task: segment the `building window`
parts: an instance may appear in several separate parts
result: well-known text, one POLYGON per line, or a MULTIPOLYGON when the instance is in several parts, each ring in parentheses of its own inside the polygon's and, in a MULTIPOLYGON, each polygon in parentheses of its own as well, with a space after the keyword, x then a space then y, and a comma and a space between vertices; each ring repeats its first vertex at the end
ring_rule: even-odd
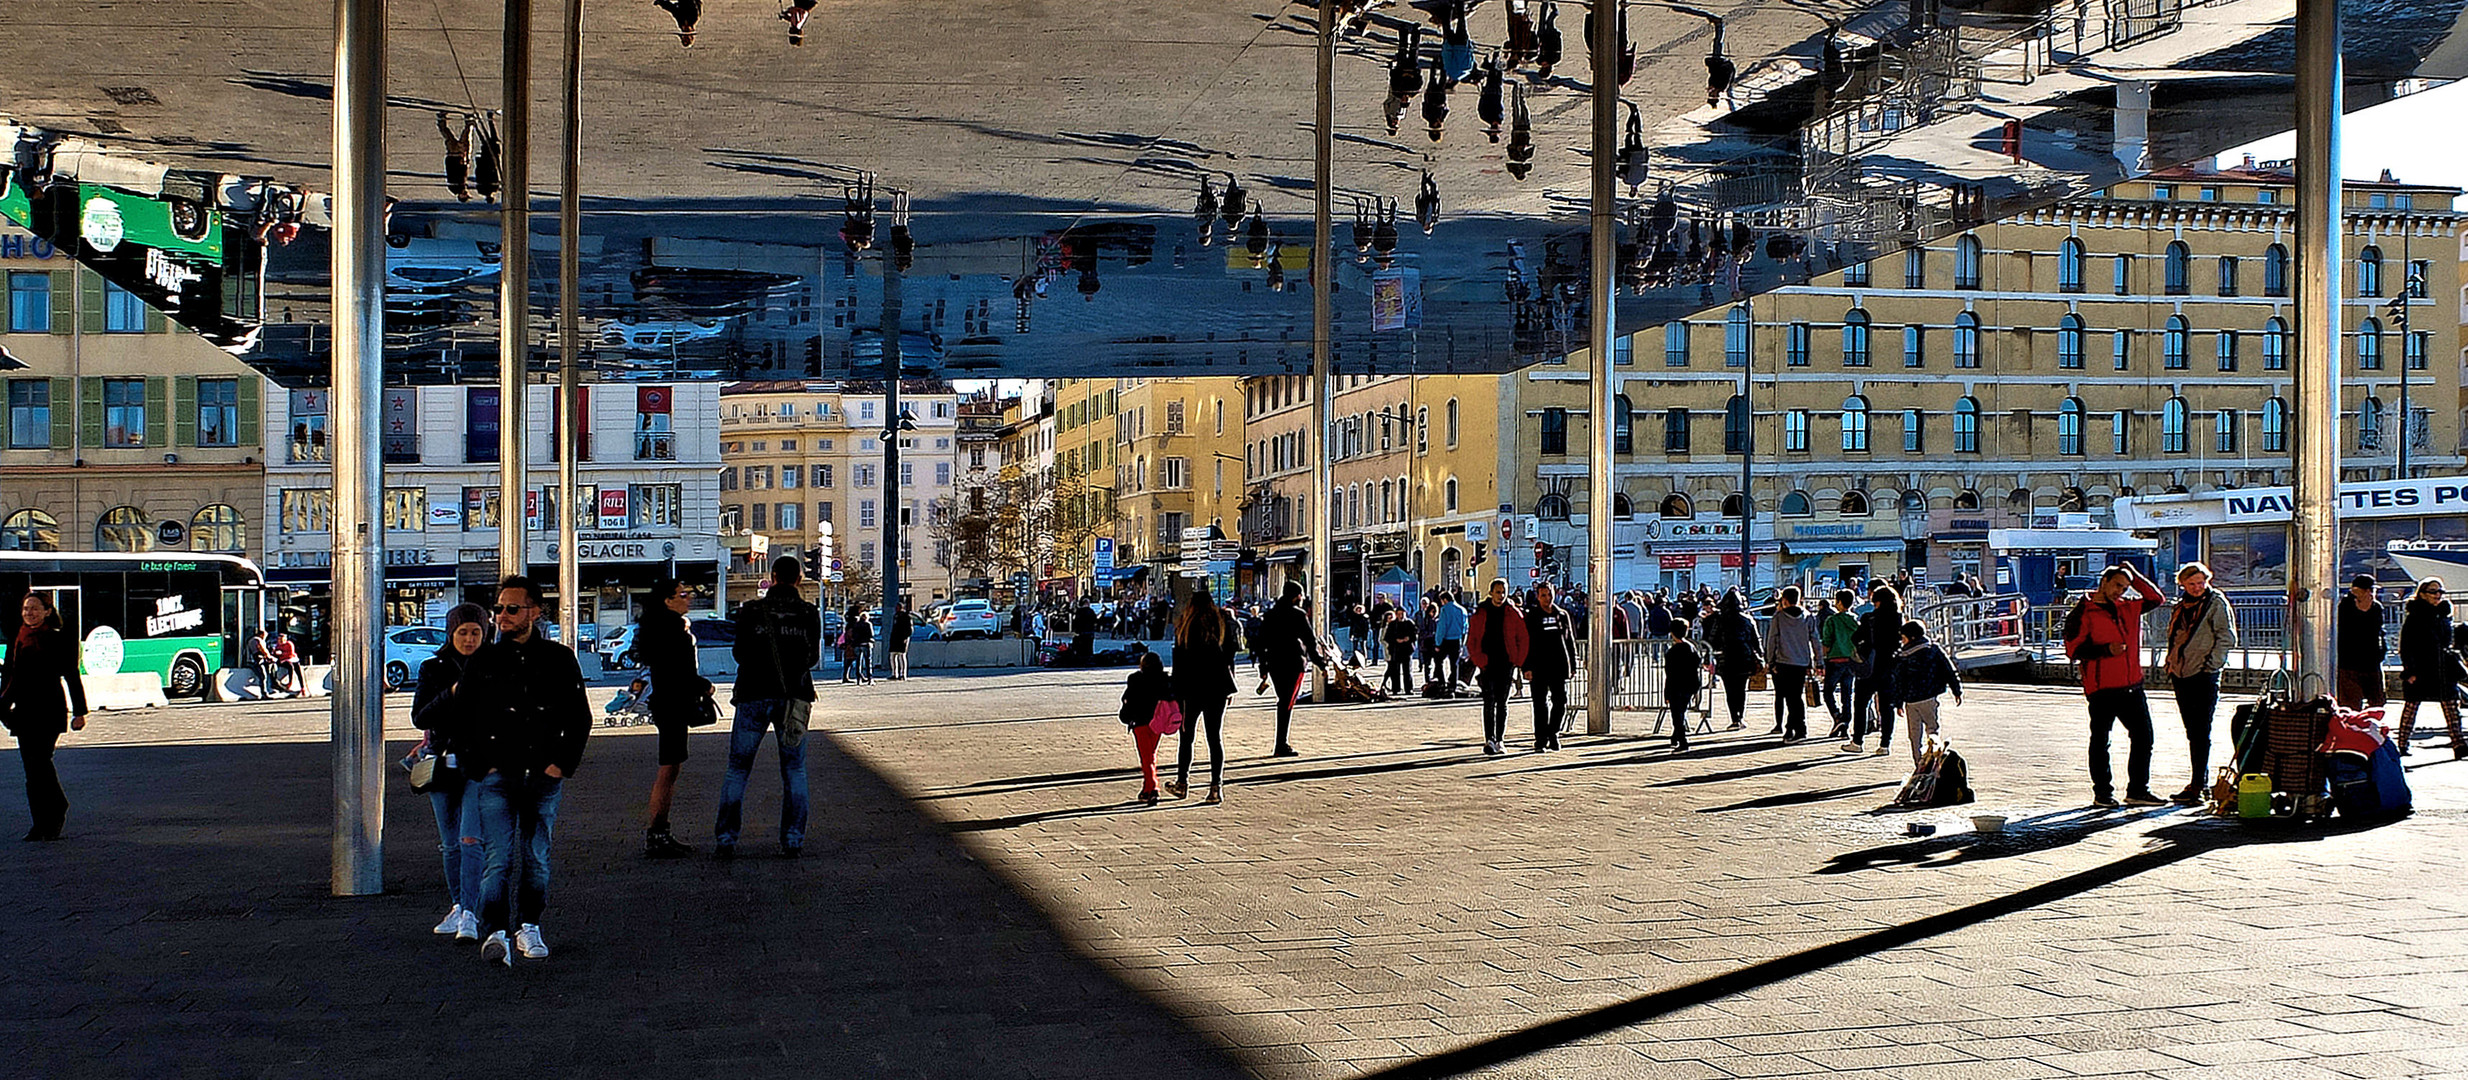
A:
POLYGON ((2285 400, 2275 396, 2265 402, 2261 413, 2262 431, 2262 450, 2266 453, 2284 453, 2287 449, 2286 433, 2287 407, 2285 400))
POLYGON ((281 526, 285 533, 326 533, 332 530, 333 492, 328 488, 284 489, 279 494, 281 526))
POLYGON ((2078 456, 2084 453, 2083 427, 2084 423, 2084 407, 2080 399, 2068 397, 2061 405, 2057 417, 2058 454, 2069 456, 2078 456))
POLYGON ((1841 447, 1843 451, 1864 453, 1869 450, 1869 404, 1863 396, 1853 395, 1843 401, 1841 416, 1841 447))
POLYGON ((1838 503, 1838 513, 1843 516, 1856 517, 1865 517, 1871 513, 1871 502, 1864 492, 1854 490, 1843 494, 1838 503))
POLYGON ((948 462, 937 462, 935 466, 935 486, 948 487, 952 482, 952 465, 948 462))
POLYGON ((2412 260, 2407 265, 2407 276, 2403 284, 2404 295, 2416 299, 2427 299, 2430 295, 2430 274, 2431 262, 2427 260, 2412 260))
POLYGON ((1792 409, 1784 413, 1784 451, 1789 452, 1807 452, 1809 448, 1810 411, 1803 409, 1792 409))
POLYGON ((718 471, 718 489, 723 492, 735 491, 740 489, 740 473, 738 467, 725 467, 718 471))
POLYGON ((829 489, 836 487, 836 466, 829 464, 819 464, 814 466, 812 474, 814 487, 829 489))
POLYGON ((2358 416, 2357 445, 2360 451, 2380 450, 2381 446, 2382 406, 2378 398, 2368 397, 2360 404, 2358 416))
POLYGON ((1924 326, 1917 324, 1909 324, 1904 327, 1902 333, 1903 361, 1906 368, 1923 368, 1925 364, 1925 349, 1924 326))
POLYGON ((1568 433, 1568 413, 1566 409, 1554 407, 1542 410, 1540 430, 1540 452, 1547 455, 1563 455, 1567 453, 1568 433))
POLYGON ((672 418, 673 386, 643 386, 637 388, 637 415, 634 459, 640 461, 676 461, 676 449, 672 418))
POLYGON ((12 272, 8 274, 9 300, 8 331, 18 333, 48 333, 52 328, 52 277, 48 271, 12 272))
POLYGON ((492 487, 464 487, 463 492, 463 530, 469 532, 498 528, 500 523, 501 504, 499 489, 492 487))
POLYGON ((102 552, 145 552, 154 550, 155 535, 152 521, 142 510, 127 505, 107 510, 96 523, 95 550, 102 552))
POLYGON ((749 515, 748 528, 757 531, 765 531, 769 529, 768 518, 770 504, 759 502, 755 502, 748 505, 749 515))
POLYGON ((2058 255, 2058 277, 2059 291, 2067 293, 2080 293, 2084 291, 2086 252, 2085 247, 2080 240, 2070 237, 2061 243, 2058 255))
POLYGON ((782 465, 779 470, 779 482, 778 486, 782 489, 796 489, 800 487, 804 476, 804 470, 797 465, 782 465))
POLYGON ((2156 184, 2151 187, 2151 199, 2159 201, 2165 201, 2174 199, 2174 190, 2173 185, 2163 184, 2156 184))
POLYGON ((2223 408, 2215 414, 2215 431, 2214 452, 2222 454, 2238 454, 2238 413, 2232 409, 2223 408))
POLYGON ((1984 258, 1982 242, 1975 236, 1966 234, 1958 238, 1956 243, 1955 284, 1956 289, 1975 290, 1982 288, 1984 258))
POLYGON ((401 532, 425 531, 427 513, 425 488, 416 487, 404 488, 384 488, 382 500, 383 528, 388 531, 401 532))
POLYGON ((2129 455, 2131 447, 2131 413, 2127 410, 2119 410, 2112 414, 2112 454, 2121 457, 2129 455))
POLYGON ((1665 324, 1665 349, 1666 365, 1672 367, 1683 367, 1689 365, 1690 341, 1689 324, 1679 319, 1665 324))
POLYGON ((1452 513, 1458 511, 1458 481, 1452 477, 1444 481, 1444 503, 1446 511, 1452 513))
POLYGON ((2289 340, 2289 332, 2286 322, 2274 316, 2266 322, 2263 339, 2263 362, 2265 370, 2277 371, 2286 369, 2289 340))
POLYGON ((787 531, 794 531, 802 529, 802 502, 781 502, 775 506, 775 529, 787 531))
POLYGON ((1459 401, 1453 398, 1448 400, 1445 406, 1445 443, 1447 447, 1453 449, 1457 447, 1459 440, 1459 401))
POLYGON ((2120 254, 2114 258, 2112 273, 2112 290, 2115 295, 2128 295, 2130 291, 2130 282, 2132 273, 2133 259, 2132 255, 2120 254))
POLYGON ((2189 366, 2189 323, 2181 316, 2171 316, 2166 324, 2163 339, 2163 367, 2172 370, 2183 370, 2189 366))
POLYGON ((1805 492, 1794 490, 1785 494, 1778 505, 1777 512, 1780 516, 1791 517, 1803 517, 1812 516, 1814 512, 1814 503, 1805 492))
POLYGON ((2356 365, 2359 370, 2379 370, 2383 367, 2382 348, 2382 327, 2378 319, 2367 318, 2361 324, 2356 336, 2356 365))
POLYGON ((2223 255, 2217 259, 2217 295, 2224 297, 2235 297, 2239 295, 2238 275, 2240 260, 2234 256, 2223 255))
POLYGON ((1809 324, 1796 322, 1789 325, 1786 332, 1786 363, 1792 367, 1805 367, 1810 365, 1810 348, 1812 336, 1812 329, 1809 324))
POLYGON ((1628 366, 1633 364, 1634 342, 1633 335, 1622 335, 1614 338, 1612 356, 1614 366, 1628 366))
POLYGON ((2256 191, 2256 201, 2259 204, 2269 205, 2278 203, 2278 192, 2272 189, 2265 188, 2256 191))
POLYGON ((0 527, 0 551, 56 552, 60 550, 60 534, 57 520, 43 510, 28 508, 12 513, 0 527))
POLYGON ((1630 454, 1634 452, 1633 428, 1634 421, 1632 401, 1624 394, 1614 395, 1612 409, 1613 431, 1613 449, 1616 454, 1630 454))
POLYGON ((681 484, 636 484, 629 487, 629 526, 635 528, 676 528, 682 525, 681 507, 682 503, 681 484))
POLYGON ((7 381, 8 447, 12 449, 36 449, 48 447, 52 437, 50 382, 46 379, 13 379, 7 381))
POLYGON ((1870 367, 1870 318, 1864 310, 1853 308, 1845 314, 1842 330, 1842 364, 1847 367, 1870 367))
POLYGON ((136 295, 114 283, 104 281, 104 331, 108 333, 143 333, 146 329, 148 309, 145 303, 136 295))
POLYGON ((1746 454, 1751 452, 1753 417, 1749 398, 1735 394, 1726 402, 1724 429, 1724 453, 1729 454, 1746 454))
MULTIPOLYGON (((823 501, 815 503, 815 520, 818 525, 835 522, 836 503, 831 501, 823 501)), ((984 489, 980 489, 972 492, 972 510, 981 511, 986 509, 984 489)))
POLYGON ((144 379, 130 378, 103 379, 104 429, 103 446, 113 448, 144 447, 147 422, 147 406, 144 379))
POLYGON ((2220 330, 2215 337, 2215 351, 2217 370, 2224 372, 2238 371, 2240 342, 2238 333, 2233 330, 2220 330))
POLYGON ((2282 298, 2289 294, 2290 255, 2283 245, 2275 243, 2266 248, 2263 258, 2263 292, 2266 297, 2282 298))
POLYGON ((1926 249, 1921 247, 1913 247, 1904 252, 1903 264, 1904 288, 1914 290, 1926 288, 1926 249))
POLYGON ((2161 452, 2168 454, 2182 454, 2188 451, 2188 436, 2189 408, 2185 399, 2181 397, 2170 398, 2163 407, 2161 434, 2161 452))
POLYGON ((2123 371, 2129 369, 2132 351, 2132 331, 2120 329, 2112 334, 2112 365, 2114 370, 2123 371))
MULTIPOLYGON (((853 467, 852 474, 853 486, 860 488, 871 488, 877 486, 876 481, 879 467, 871 464, 860 464, 853 467)), ((748 487, 753 486, 750 480, 748 487)), ((749 469, 749 475, 754 470, 749 469)))
POLYGON ((2413 331, 2403 338, 2403 350, 2405 366, 2408 370, 2417 371, 2427 370, 2428 333, 2421 331, 2413 331))
POLYGON ((2359 255, 2357 295, 2361 297, 2378 297, 2384 295, 2383 269, 2384 260, 2378 247, 2366 246, 2359 255))
POLYGON ((1690 452, 1691 446, 1690 413, 1686 408, 1668 408, 1665 413, 1665 432, 1664 447, 1667 454, 1682 455, 1690 452))
POLYGON ((1976 453, 1980 452, 1979 433, 1979 406, 1976 399, 1966 396, 1958 400, 1953 413, 1953 450, 1958 453, 1976 453))
POLYGON ((2060 320, 2056 338, 2058 368, 2080 370, 2085 367, 2084 322, 2076 315, 2069 313, 2060 320))
MULTIPOLYGON (((327 427, 327 393, 322 390, 292 390, 289 397, 290 437, 287 461, 294 464, 322 463, 328 460, 327 427)), ((494 419, 488 437, 492 447, 495 441, 494 419)), ((488 460, 495 461, 493 454, 488 460)))
POLYGON ((1726 317, 1725 336, 1725 366, 1733 368, 1747 367, 1750 362, 1753 334, 1753 323, 1751 314, 1745 306, 1734 306, 1726 317))
POLYGON ((1925 453, 1924 415, 1919 409, 1903 409, 1902 417, 1903 439, 1903 450, 1907 453, 1925 453))
POLYGON ((1663 499, 1658 508, 1658 516, 1665 519, 1687 520, 1694 517, 1693 502, 1685 494, 1675 493, 1663 499))
POLYGON ((1536 517, 1546 521, 1569 521, 1571 510, 1569 500, 1563 495, 1555 493, 1544 495, 1536 501, 1536 517))
POLYGON ((1980 321, 1974 313, 1965 310, 1957 316, 1953 332, 1953 365, 1959 369, 1975 369, 1980 367, 1980 321))
POLYGON ((1845 268, 1843 272, 1845 287, 1863 288, 1871 285, 1871 274, 1870 263, 1860 262, 1845 268))
POLYGON ((868 499, 859 501, 859 515, 858 528, 863 529, 872 529, 877 527, 877 501, 868 499))
POLYGON ((1189 487, 1189 462, 1187 458, 1179 457, 1166 457, 1161 460, 1161 486, 1168 490, 1180 490, 1189 487))
POLYGON ((2164 290, 2167 295, 2187 295, 2190 291, 2190 248, 2182 241, 2172 241, 2165 250, 2164 263, 2164 290))

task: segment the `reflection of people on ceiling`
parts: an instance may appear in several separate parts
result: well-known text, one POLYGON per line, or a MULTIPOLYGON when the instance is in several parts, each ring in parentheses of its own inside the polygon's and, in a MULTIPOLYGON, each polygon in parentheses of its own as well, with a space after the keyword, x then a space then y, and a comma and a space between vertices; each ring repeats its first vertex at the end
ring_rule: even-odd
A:
POLYGON ((654 5, 668 12, 676 22, 678 38, 682 47, 690 48, 693 44, 699 19, 703 6, 703 0, 653 0, 654 5))
POLYGON ((851 253, 872 249, 874 241, 874 210, 873 181, 871 174, 861 174, 857 180, 843 185, 844 210, 842 223, 837 233, 851 253))
POLYGON ((913 267, 915 243, 909 224, 909 196, 905 190, 893 190, 892 195, 892 222, 890 232, 891 253, 895 267, 904 273, 913 267))
POLYGON ((1416 220, 1427 236, 1434 232, 1440 211, 1440 194, 1432 174, 1427 168, 1422 174, 1420 188, 1416 197, 1416 220))
POLYGON ((1378 217, 1373 236, 1373 248, 1379 265, 1384 268, 1390 265, 1398 245, 1399 235, 1396 219, 1396 208, 1393 200, 1388 200, 1378 211, 1378 217))
POLYGON ((1448 112, 1448 94, 1451 83, 1435 72, 1422 99, 1421 114, 1428 127, 1430 139, 1434 142, 1441 141, 1448 112))
POLYGON ((1724 54, 1725 23, 1718 17, 1712 20, 1715 33, 1712 49, 1704 60, 1708 72, 1707 105, 1714 106, 1732 86, 1737 73, 1736 65, 1724 54))
POLYGON ((1228 173, 1228 182, 1223 191, 1221 219, 1229 230, 1233 229, 1242 221, 1247 205, 1247 193, 1234 174, 1228 173))
POLYGON ((1468 0, 1447 0, 1443 9, 1435 14, 1442 36, 1440 63, 1441 74, 1452 84, 1465 81, 1474 69, 1474 45, 1467 25, 1468 0))
POLYGON ((496 110, 487 110, 477 124, 479 142, 476 159, 475 187, 483 201, 495 202, 500 187, 502 146, 495 120, 496 110))
POLYGON ((1503 72, 1498 53, 1493 53, 1484 65, 1478 100, 1478 115, 1488 127, 1486 133, 1490 142, 1499 143, 1504 119, 1503 84, 1503 72))
POLYGON ((1537 44, 1536 59, 1539 78, 1547 79, 1562 56, 1562 35, 1556 23, 1557 10, 1556 4, 1547 0, 1542 7, 1540 19, 1537 30, 1537 44))
POLYGON ((459 132, 450 127, 447 113, 441 111, 436 114, 437 127, 445 145, 444 169, 447 186, 459 201, 468 202, 472 197, 469 185, 469 174, 471 166, 471 123, 466 117, 459 132))
POLYGON ((1419 40, 1422 27, 1413 23, 1401 31, 1391 65, 1387 117, 1389 134, 1395 135, 1403 110, 1423 88, 1424 79, 1419 59, 1419 40))
POLYGON ((1508 170, 1516 179, 1523 180, 1530 174, 1535 151, 1531 131, 1531 120, 1526 101, 1524 84, 1512 85, 1512 104, 1509 141, 1507 149, 1508 170))
POLYGON ((787 30, 789 42, 793 47, 803 45, 805 26, 819 0, 791 0, 790 6, 780 12, 778 17, 789 24, 787 30))
POLYGON ((1506 0, 1507 33, 1505 69, 1514 70, 1535 54, 1537 45, 1535 25, 1527 0, 1506 0))
POLYGON ((1201 179, 1200 189, 1194 208, 1194 215, 1199 241, 1203 247, 1213 244, 1218 205, 1216 195, 1211 185, 1211 178, 1204 174, 1201 179))

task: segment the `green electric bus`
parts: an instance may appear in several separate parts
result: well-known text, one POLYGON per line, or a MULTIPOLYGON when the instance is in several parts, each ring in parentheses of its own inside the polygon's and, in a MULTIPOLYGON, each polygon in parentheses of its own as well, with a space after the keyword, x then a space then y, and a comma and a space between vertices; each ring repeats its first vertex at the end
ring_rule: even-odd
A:
POLYGON ((147 673, 160 679, 167 697, 186 697, 203 693, 213 672, 239 665, 246 634, 261 624, 266 585, 257 564, 237 556, 199 553, 76 553, 0 551, 0 610, 11 633, 0 635, 0 647, 14 632, 23 598, 30 590, 50 597, 68 630, 82 644, 83 670, 88 675, 147 673))

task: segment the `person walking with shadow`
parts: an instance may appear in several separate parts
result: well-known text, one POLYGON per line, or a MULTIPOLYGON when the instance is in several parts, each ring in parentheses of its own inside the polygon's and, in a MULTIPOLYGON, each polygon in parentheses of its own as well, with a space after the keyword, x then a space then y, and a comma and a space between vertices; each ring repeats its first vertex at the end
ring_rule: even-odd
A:
POLYGON ((904 681, 907 675, 908 649, 915 627, 915 620, 910 602, 902 601, 892 619, 886 635, 886 645, 888 669, 887 677, 892 681, 904 681))
POLYGON ((2427 702, 2438 702, 2445 719, 2455 758, 2468 758, 2468 742, 2464 742, 2457 696, 2461 672, 2461 658, 2452 648, 2453 630, 2452 605, 2447 599, 2442 579, 2429 577, 2420 582, 2414 596, 2406 603, 2399 636, 2403 704, 2397 740, 2399 754, 2408 755, 2420 706, 2427 702))
POLYGON ((1303 606, 1303 585, 1298 581, 1286 582, 1281 597, 1264 618, 1261 639, 1255 653, 1276 694, 1276 739, 1272 755, 1278 757, 1298 756, 1289 740, 1291 719, 1306 668, 1314 664, 1325 664, 1328 660, 1312 629, 1310 617, 1303 606))
POLYGON ((1381 632, 1381 641, 1385 648, 1387 667, 1382 687, 1392 695, 1403 696, 1413 692, 1413 656, 1416 642, 1420 634, 1413 615, 1400 606, 1388 609, 1388 620, 1381 632))
MULTIPOLYGON (((500 188, 502 153, 502 144, 496 127, 494 110, 489 110, 473 126, 478 141, 474 185, 481 199, 487 202, 495 202, 500 188)), ((466 142, 474 136, 466 132, 466 142)))
POLYGON ((436 124, 444 144, 444 174, 448 188, 460 202, 469 202, 472 197, 469 180, 472 161, 472 123, 468 117, 464 118, 459 132, 449 126, 449 118, 447 112, 439 111, 436 115, 436 124))
POLYGON ((1552 585, 1544 583, 1535 586, 1532 605, 1523 614, 1529 644, 1523 666, 1532 688, 1535 719, 1535 752, 1558 751, 1567 716, 1567 684, 1576 664, 1570 612, 1557 604, 1552 585))
MULTIPOLYGON (((1175 631, 1171 695, 1181 706, 1185 719, 1180 735, 1176 780, 1166 787, 1167 792, 1177 799, 1187 796, 1196 730, 1205 724, 1210 751, 1210 790, 1203 803, 1213 805, 1222 802, 1222 775, 1224 755, 1222 739, 1223 715, 1236 686, 1232 671, 1243 639, 1239 628, 1232 617, 1214 603, 1211 594, 1204 590, 1194 592, 1175 631)), ((1281 719, 1279 746, 1284 747, 1285 727, 1281 719)), ((1143 655, 1144 663, 1154 658, 1154 653, 1143 655)), ((1153 772, 1148 775, 1153 788, 1155 778, 1153 772)), ((1156 737, 1148 739, 1151 750, 1156 737)))
POLYGON ((447 640, 421 667, 412 711, 415 724, 423 730, 424 739, 410 757, 416 759, 424 754, 438 756, 442 774, 428 791, 439 836, 443 871, 452 908, 432 933, 477 941, 484 865, 483 834, 471 783, 459 773, 459 755, 440 728, 444 718, 430 708, 467 673, 471 660, 486 642, 490 614, 478 604, 463 603, 450 610, 446 616, 447 640))
POLYGON ((1510 600, 1506 579, 1497 577, 1490 583, 1488 595, 1471 616, 1467 644, 1469 662, 1476 670, 1481 697, 1485 755, 1503 754, 1507 706, 1514 673, 1527 659, 1530 643, 1523 615, 1510 600))
POLYGON ((712 684, 699 673, 697 646, 685 617, 692 600, 675 578, 662 578, 654 583, 639 616, 634 647, 644 666, 644 675, 634 680, 630 690, 639 695, 650 686, 650 715, 658 735, 655 778, 648 798, 644 856, 651 858, 677 858, 692 854, 693 848, 674 838, 669 819, 675 787, 688 753, 688 727, 706 715, 704 702, 713 692, 712 684))
POLYGON ((1807 737, 1805 696, 1810 673, 1818 655, 1818 618, 1801 607, 1801 589, 1795 585, 1784 587, 1770 621, 1769 646, 1774 678, 1776 721, 1773 733, 1781 736, 1784 745, 1793 745, 1807 737))
POLYGON ((783 785, 779 841, 785 858, 801 856, 808 819, 809 791, 805 763, 805 745, 815 693, 812 671, 820 663, 822 635, 819 610, 800 596, 803 567, 794 555, 782 555, 773 561, 771 585, 764 595, 736 609, 737 636, 731 651, 739 667, 731 691, 736 711, 714 835, 715 856, 733 858, 741 830, 743 797, 766 728, 776 729, 776 748, 783 785))
POLYGON ((848 618, 846 633, 848 648, 847 661, 844 665, 843 682, 849 681, 853 677, 859 685, 871 685, 874 681, 871 648, 874 637, 873 612, 860 608, 852 608, 848 618))
POLYGON ((2348 600, 2339 605, 2334 617, 2336 667, 2335 696, 2340 707, 2358 711, 2368 706, 2381 709, 2386 703, 2383 661, 2388 651, 2384 629, 2384 610, 2376 598, 2378 583, 2373 575, 2360 573, 2352 580, 2348 600))
MULTIPOLYGON (((1155 805, 1159 798, 1159 784, 1155 758, 1161 733, 1152 726, 1159 706, 1174 699, 1172 681, 1157 653, 1149 652, 1141 655, 1137 669, 1127 679, 1118 718, 1125 724, 1133 737, 1144 783, 1135 800, 1140 805, 1155 805)), ((1188 740, 1185 740, 1185 769, 1188 764, 1188 740)))
POLYGON ((697 26, 703 7, 703 0, 652 0, 655 6, 668 12, 673 18, 677 26, 677 34, 682 49, 692 47, 697 31, 697 26))
POLYGON ((789 44, 802 47, 806 25, 819 0, 791 0, 790 6, 780 11, 778 18, 788 24, 787 33, 789 44))
POLYGON ((85 729, 88 711, 80 670, 80 652, 77 642, 67 634, 49 595, 28 591, 19 605, 20 623, 0 664, 0 724, 18 741, 32 826, 22 839, 34 843, 60 840, 69 806, 53 760, 61 735, 85 729))
POLYGON ((1670 623, 1668 643, 1663 654, 1664 676, 1664 695, 1671 725, 1669 747, 1674 754, 1688 751, 1689 715, 1703 684, 1704 658, 1690 640, 1692 625, 1686 618, 1676 618, 1670 623))
POLYGON ((1715 654, 1715 668, 1724 686, 1726 702, 1731 719, 1728 731, 1744 729, 1749 679, 1763 668, 1762 650, 1754 621, 1746 614, 1739 591, 1727 588, 1706 625, 1705 637, 1715 654))
POLYGON ((1890 584, 1879 583, 1870 591, 1871 610, 1859 618, 1853 638, 1861 672, 1855 683, 1850 736, 1842 748, 1846 753, 1862 753, 1865 733, 1873 729, 1880 739, 1874 753, 1880 756, 1888 753, 1895 719, 1893 667, 1900 640, 1900 628, 1904 620, 1899 595, 1890 584))

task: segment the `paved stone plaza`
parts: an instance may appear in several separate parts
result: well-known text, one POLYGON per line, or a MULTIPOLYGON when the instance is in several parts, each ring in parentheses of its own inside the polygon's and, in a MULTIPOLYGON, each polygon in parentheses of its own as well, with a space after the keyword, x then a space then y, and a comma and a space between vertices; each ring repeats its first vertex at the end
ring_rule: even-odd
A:
MULTIPOLYGON (((1726 732, 1673 759, 1633 716, 1556 754, 1482 757, 1473 702, 1305 709, 1295 759, 1268 759, 1270 711, 1246 686, 1230 719, 1227 803, 1137 807, 1129 741, 1112 715, 1120 673, 1026 673, 824 688, 813 755, 817 816, 804 860, 769 858, 761 826, 776 814, 777 774, 757 763, 745 858, 652 864, 637 854, 653 741, 631 728, 595 738, 560 818, 547 960, 503 971, 427 932, 444 907, 427 806, 397 780, 389 800, 388 895, 343 901, 325 895, 328 783, 322 702, 103 714, 60 758, 74 806, 65 843, 0 847, 0 948, 9 958, 3 1074, 35 1076, 1294 1076, 1706 1077, 1856 1074, 1898 1077, 2428 1077, 2468 1073, 2468 901, 2458 891, 2468 839, 2468 768, 2429 742, 2411 760, 2418 813, 2385 828, 2249 830, 2176 811, 2088 811, 2079 697, 2056 688, 1981 688, 1947 722, 1972 765, 1981 802, 1962 812, 1880 813, 1909 757, 1849 757, 1823 739, 1792 749, 1726 732), (2017 828, 2000 839, 1969 834, 1968 810, 2010 814, 2017 828), (1906 839, 1912 820, 1940 826, 1934 838, 1906 839)), ((680 796, 680 834, 706 849, 726 737, 697 735, 680 796)), ((2162 695, 2158 788, 2182 785, 2183 744, 2162 695)), ((22 816, 12 775, 2 825, 22 816)))

